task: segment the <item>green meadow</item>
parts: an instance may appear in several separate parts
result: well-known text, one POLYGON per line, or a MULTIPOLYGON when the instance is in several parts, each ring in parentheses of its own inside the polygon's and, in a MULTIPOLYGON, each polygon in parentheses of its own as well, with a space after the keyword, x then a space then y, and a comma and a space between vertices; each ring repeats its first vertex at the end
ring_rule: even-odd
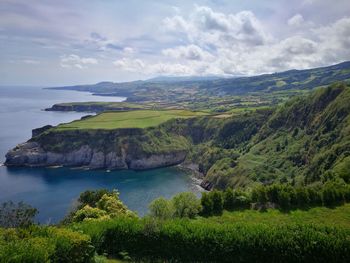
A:
POLYGON ((187 110, 137 110, 135 111, 111 112, 107 112, 99 114, 94 116, 64 124, 60 125, 56 128, 60 130, 83 129, 108 129, 131 128, 145 128, 158 126, 162 123, 175 118, 190 118, 200 116, 204 116, 208 114, 204 112, 195 112, 187 110))
POLYGON ((332 208, 326 207, 316 207, 304 210, 302 209, 291 210, 286 213, 276 209, 269 209, 263 212, 255 210, 230 211, 226 211, 220 216, 214 216, 206 218, 199 218, 196 220, 211 223, 226 224, 255 223, 272 225, 291 224, 309 224, 322 225, 335 226, 347 228, 350 228, 350 203, 345 205, 332 208))

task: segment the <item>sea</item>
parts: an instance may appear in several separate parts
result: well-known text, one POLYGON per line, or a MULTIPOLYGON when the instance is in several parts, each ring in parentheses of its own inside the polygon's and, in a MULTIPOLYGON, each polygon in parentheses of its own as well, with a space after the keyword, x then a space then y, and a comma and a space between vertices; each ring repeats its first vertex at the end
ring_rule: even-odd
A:
POLYGON ((137 212, 139 216, 147 215, 149 203, 157 197, 169 198, 177 193, 185 191, 199 191, 192 179, 190 173, 176 167, 172 167, 142 171, 120 170, 87 170, 72 168, 42 168, 8 167, 4 166, 6 152, 20 143, 27 141, 31 136, 31 130, 48 124, 53 125, 72 121, 90 113, 44 111, 45 108, 51 107, 54 103, 96 101, 122 101, 127 98, 121 97, 95 96, 87 92, 45 89, 41 87, 30 87, 0 86, 0 204, 8 201, 23 202, 37 208, 39 212, 35 220, 42 224, 53 224, 59 222, 75 207, 80 193, 84 191, 104 188, 111 189, 117 189, 120 193, 121 200, 132 210, 137 212))

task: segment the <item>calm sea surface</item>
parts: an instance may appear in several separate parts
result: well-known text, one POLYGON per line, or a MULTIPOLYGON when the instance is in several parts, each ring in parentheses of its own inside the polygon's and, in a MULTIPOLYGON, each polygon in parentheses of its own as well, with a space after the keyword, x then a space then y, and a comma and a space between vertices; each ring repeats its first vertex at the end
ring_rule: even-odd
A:
MULTIPOLYGON (((129 171, 114 171, 108 172, 103 170, 91 171, 63 168, 9 168, 0 166, 0 203, 10 200, 17 201, 23 201, 37 208, 40 212, 37 218, 42 223, 59 221, 74 205, 79 194, 84 190, 101 188, 118 189, 122 200, 127 204, 129 208, 143 215, 147 212, 148 202, 159 196, 170 197, 178 192, 190 190, 194 188, 189 175, 176 168, 165 168, 139 172, 129 171)), ((64 122, 68 122, 81 117, 88 113, 62 112, 47 112, 42 110, 56 103, 65 102, 92 101, 121 101, 125 98, 117 97, 94 96, 88 93, 69 91, 46 90, 38 87, 0 87, 0 163, 4 162, 6 152, 17 144, 30 139, 32 129, 49 124, 54 125, 64 122)))

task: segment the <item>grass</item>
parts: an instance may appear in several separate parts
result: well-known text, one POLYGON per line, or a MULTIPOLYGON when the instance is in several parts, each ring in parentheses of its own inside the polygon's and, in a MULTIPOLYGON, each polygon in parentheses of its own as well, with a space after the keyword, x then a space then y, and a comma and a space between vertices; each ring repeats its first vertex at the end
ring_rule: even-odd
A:
POLYGON ((202 116, 207 115, 207 113, 201 112, 194 112, 186 110, 138 110, 134 111, 112 112, 107 112, 103 113, 81 120, 74 121, 70 123, 58 125, 56 129, 62 130, 81 129, 108 129, 131 128, 144 128, 157 126, 162 123, 171 119, 176 118, 190 118, 198 116, 202 116))
POLYGON ((270 209, 265 212, 262 212, 254 210, 248 210, 229 212, 225 211, 222 216, 217 216, 206 218, 200 218, 196 220, 215 222, 220 224, 224 223, 226 224, 235 223, 256 223, 280 225, 280 224, 301 223, 323 225, 339 226, 347 228, 350 228, 350 204, 346 204, 335 208, 320 207, 312 208, 308 210, 293 210, 285 213, 275 209, 270 209))

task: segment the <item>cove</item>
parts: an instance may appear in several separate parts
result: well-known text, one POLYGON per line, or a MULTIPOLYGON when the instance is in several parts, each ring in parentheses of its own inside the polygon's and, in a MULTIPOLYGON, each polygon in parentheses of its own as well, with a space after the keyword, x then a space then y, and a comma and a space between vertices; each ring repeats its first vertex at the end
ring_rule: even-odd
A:
POLYGON ((152 200, 160 196, 168 198, 179 192, 192 190, 196 189, 191 179, 189 174, 175 167, 164 168, 144 171, 121 170, 108 172, 103 170, 87 170, 64 168, 34 168, 0 167, 1 174, 0 179, 1 190, 0 197, 1 202, 8 200, 19 201, 23 201, 31 205, 39 210, 37 218, 40 223, 56 223, 60 220, 75 206, 77 198, 81 192, 86 190, 103 188, 119 190, 121 199, 131 210, 136 211, 141 217, 147 213, 148 205, 152 200))
MULTIPOLYGON (((41 223, 55 223, 61 220, 64 216, 74 205, 79 194, 85 190, 103 188, 118 189, 122 200, 130 209, 135 211, 141 216, 147 212, 149 202, 160 196, 169 197, 179 192, 196 189, 187 173, 174 167, 143 171, 117 170, 109 172, 102 170, 84 170, 64 168, 11 168, 0 166, 0 203, 7 201, 22 201, 31 205, 39 210, 37 220, 41 223)), ((121 101, 126 98, 115 97, 95 96, 88 93, 72 91, 47 90, 37 87, 0 87, 0 163, 5 161, 5 155, 8 150, 29 139, 31 135, 31 130, 48 124, 55 125, 77 119, 89 113, 65 112, 50 112, 41 110, 50 107, 56 103, 86 101, 121 101)))

